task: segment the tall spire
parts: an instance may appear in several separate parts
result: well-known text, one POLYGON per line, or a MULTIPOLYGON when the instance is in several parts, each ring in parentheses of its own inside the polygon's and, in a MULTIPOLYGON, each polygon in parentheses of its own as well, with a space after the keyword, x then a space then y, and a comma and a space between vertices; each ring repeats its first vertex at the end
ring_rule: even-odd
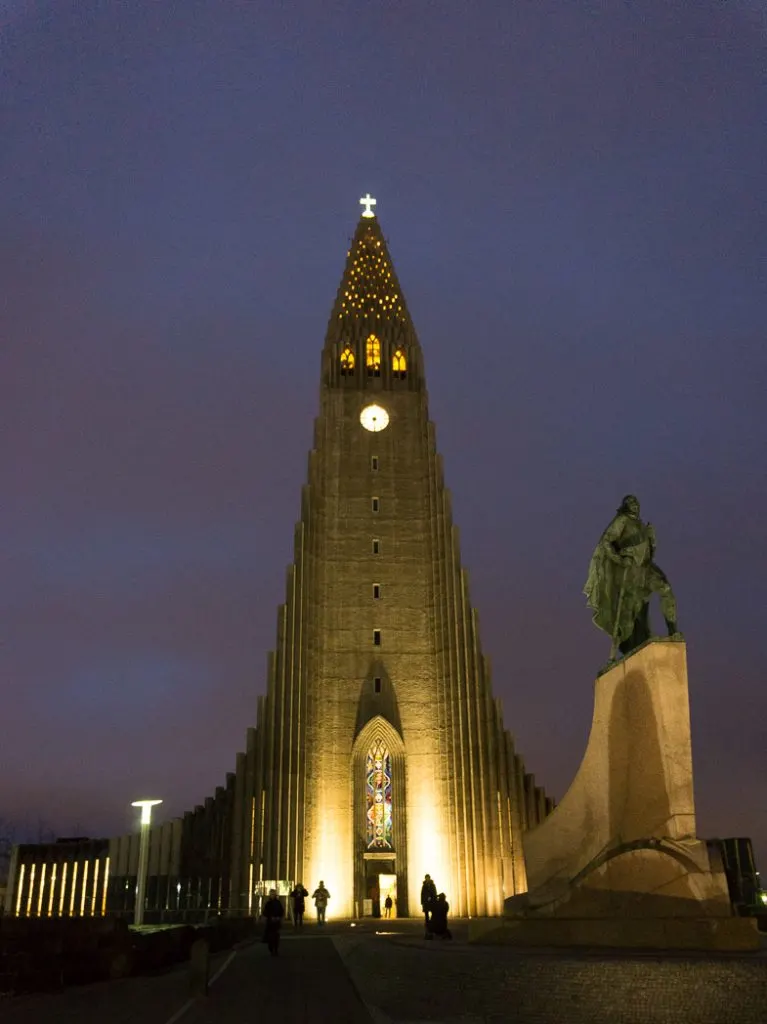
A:
POLYGON ((372 211, 369 204, 376 202, 368 197, 364 201, 366 208, 361 215, 347 255, 346 265, 334 306, 332 317, 336 319, 366 319, 380 322, 403 321, 409 319, 405 302, 377 216, 372 211))
POLYGON ((422 363, 418 341, 378 218, 372 209, 376 202, 369 194, 359 201, 363 207, 347 256, 346 263, 329 321, 325 345, 325 382, 333 386, 351 386, 354 379, 361 384, 363 377, 383 384, 408 381, 407 389, 418 389, 422 383, 422 363))

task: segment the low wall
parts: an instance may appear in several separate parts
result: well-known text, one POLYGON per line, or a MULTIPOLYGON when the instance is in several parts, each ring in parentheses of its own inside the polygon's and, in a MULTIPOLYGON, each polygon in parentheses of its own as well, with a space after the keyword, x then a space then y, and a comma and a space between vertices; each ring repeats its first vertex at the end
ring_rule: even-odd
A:
POLYGON ((212 953, 226 949, 253 936, 257 927, 255 918, 225 918, 204 926, 174 926, 145 930, 129 928, 126 922, 117 918, 0 918, 0 994, 57 990, 67 986, 103 980, 113 980, 135 974, 151 973, 188 960, 193 942, 198 938, 205 938, 212 953))

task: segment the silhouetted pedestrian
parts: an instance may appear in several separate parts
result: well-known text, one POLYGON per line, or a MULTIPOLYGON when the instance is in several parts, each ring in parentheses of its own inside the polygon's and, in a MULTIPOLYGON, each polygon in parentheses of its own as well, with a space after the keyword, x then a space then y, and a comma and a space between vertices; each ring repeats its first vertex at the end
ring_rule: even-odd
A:
POLYGON ((300 881, 292 891, 290 895, 293 900, 293 915, 294 927, 302 928, 305 909, 305 900, 309 894, 300 881))
POLYGON ((452 935, 448 927, 447 921, 449 909, 445 894, 441 892, 432 905, 431 924, 431 933, 444 939, 452 939, 452 935))
POLYGON ((317 918, 318 924, 325 924, 327 903, 330 898, 330 893, 325 887, 323 880, 320 880, 318 888, 314 892, 312 897, 315 903, 317 914, 317 918))
POLYGON ((264 939, 268 946, 270 953, 274 956, 278 955, 281 925, 284 914, 284 908, 278 897, 276 889, 270 889, 269 898, 263 906, 262 915, 266 920, 264 939))
POLYGON ((422 885, 421 894, 421 904, 425 920, 425 938, 431 938, 430 925, 430 913, 437 896, 436 886, 430 875, 426 874, 422 885))
POLYGON ((385 917, 390 919, 391 915, 393 906, 393 901, 391 895, 387 894, 384 904, 385 910, 385 917))

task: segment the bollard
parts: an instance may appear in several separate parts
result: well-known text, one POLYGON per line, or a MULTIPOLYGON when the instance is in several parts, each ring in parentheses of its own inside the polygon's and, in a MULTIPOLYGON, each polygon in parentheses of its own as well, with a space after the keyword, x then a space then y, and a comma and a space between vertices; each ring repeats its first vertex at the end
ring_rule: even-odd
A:
POLYGON ((191 947, 190 954, 190 991, 192 996, 206 996, 208 992, 210 961, 210 949, 208 941, 202 937, 195 940, 191 947))

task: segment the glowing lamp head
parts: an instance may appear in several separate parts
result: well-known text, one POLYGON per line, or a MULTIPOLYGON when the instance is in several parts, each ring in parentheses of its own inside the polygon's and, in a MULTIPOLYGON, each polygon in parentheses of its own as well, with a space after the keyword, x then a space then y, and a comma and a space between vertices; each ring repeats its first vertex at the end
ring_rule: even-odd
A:
POLYGON ((141 808, 141 825, 149 824, 151 819, 152 808, 156 805, 163 803, 162 799, 145 799, 132 802, 131 806, 141 808))

